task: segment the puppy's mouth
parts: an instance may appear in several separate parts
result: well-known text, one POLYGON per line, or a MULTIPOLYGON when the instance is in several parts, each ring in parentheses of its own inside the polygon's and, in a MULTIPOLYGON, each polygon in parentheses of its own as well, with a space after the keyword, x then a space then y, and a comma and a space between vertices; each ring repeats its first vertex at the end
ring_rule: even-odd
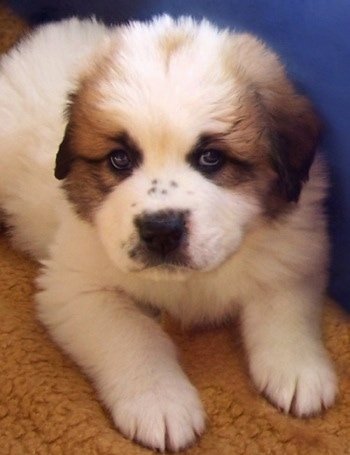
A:
MULTIPOLYGON (((140 243, 129 251, 129 257, 134 261, 139 264, 139 268, 146 269, 156 269, 170 272, 174 271, 175 272, 181 270, 190 270, 195 268, 186 253, 183 251, 178 250, 170 253, 160 252, 155 252, 151 251, 141 243, 140 243)), ((181 250, 185 250, 185 248, 181 248, 181 250)))

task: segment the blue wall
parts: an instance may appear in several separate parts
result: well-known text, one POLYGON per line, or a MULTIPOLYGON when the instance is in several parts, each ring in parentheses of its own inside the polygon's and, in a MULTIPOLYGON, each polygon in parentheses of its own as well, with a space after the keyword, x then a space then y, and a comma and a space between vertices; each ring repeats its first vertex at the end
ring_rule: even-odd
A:
POLYGON ((350 171, 350 99, 350 0, 150 0, 36 0, 9 0, 8 3, 32 22, 39 22, 63 17, 74 14, 84 16, 94 14, 108 22, 122 22, 129 19, 146 19, 155 14, 166 12, 174 15, 189 14, 198 17, 207 17, 219 25, 254 32, 270 44, 281 56, 286 65, 290 75, 300 88, 310 96, 325 121, 323 147, 328 158, 331 173, 332 185, 329 208, 331 222, 330 227, 333 244, 330 291, 335 298, 350 310, 350 171))

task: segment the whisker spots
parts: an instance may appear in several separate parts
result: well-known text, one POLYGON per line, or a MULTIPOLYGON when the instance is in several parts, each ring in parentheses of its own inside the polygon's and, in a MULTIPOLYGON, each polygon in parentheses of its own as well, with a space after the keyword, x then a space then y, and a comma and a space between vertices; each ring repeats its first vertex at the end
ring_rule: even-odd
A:
POLYGON ((160 195, 163 196, 169 195, 171 191, 175 190, 179 187, 178 183, 174 180, 170 180, 169 182, 163 183, 158 179, 152 179, 151 182, 151 187, 147 190, 147 194, 150 196, 160 195))
POLYGON ((153 194, 157 192, 157 188, 155 187, 151 187, 147 192, 148 196, 149 195, 153 194))

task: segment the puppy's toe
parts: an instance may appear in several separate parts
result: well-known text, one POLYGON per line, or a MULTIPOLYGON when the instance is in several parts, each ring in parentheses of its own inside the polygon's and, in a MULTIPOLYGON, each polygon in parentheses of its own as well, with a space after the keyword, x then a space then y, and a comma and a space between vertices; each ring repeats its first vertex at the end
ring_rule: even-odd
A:
POLYGON ((326 363, 313 366, 311 365, 300 373, 297 379, 294 395, 290 409, 290 412, 299 417, 305 417, 317 414, 324 408, 328 408, 334 403, 337 393, 337 379, 334 371, 332 365, 326 363))
POLYGON ((337 393, 337 379, 332 365, 326 353, 314 354, 304 355, 302 359, 297 359, 293 356, 289 357, 285 353, 284 357, 276 355, 270 355, 259 361, 252 362, 251 367, 251 372, 253 380, 258 389, 278 408, 287 413, 291 413, 298 417, 306 417, 315 415, 321 412, 323 408, 328 408, 334 403, 337 393))
POLYGON ((180 387, 172 388, 166 388, 160 387, 140 393, 136 393, 131 397, 120 399, 112 412, 117 427, 127 438, 132 439, 145 446, 160 451, 168 450, 179 451, 193 444, 198 436, 202 434, 205 428, 205 413, 197 392, 189 382, 180 387))

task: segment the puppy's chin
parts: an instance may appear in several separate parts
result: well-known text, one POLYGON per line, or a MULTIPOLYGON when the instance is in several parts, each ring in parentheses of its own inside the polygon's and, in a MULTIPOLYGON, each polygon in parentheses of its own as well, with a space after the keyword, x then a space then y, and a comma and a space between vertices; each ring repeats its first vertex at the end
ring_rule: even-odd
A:
POLYGON ((192 264, 189 258, 183 258, 180 261, 180 254, 175 262, 168 258, 155 258, 151 253, 150 255, 144 254, 142 258, 134 259, 124 257, 123 260, 116 261, 115 258, 111 257, 112 261, 119 266, 118 268, 128 274, 134 275, 135 277, 147 280, 160 282, 161 281, 185 281, 191 277, 195 273, 201 272, 199 268, 192 264))
POLYGON ((188 260, 182 264, 175 264, 164 262, 153 263, 149 262, 138 262, 122 261, 124 272, 131 274, 143 279, 160 282, 163 281, 185 281, 197 274, 204 274, 218 269, 232 257, 237 250, 236 250, 222 257, 211 257, 211 260, 205 260, 206 258, 202 258, 204 262, 196 263, 188 260))
POLYGON ((167 281, 186 281, 196 272, 190 268, 177 266, 167 265, 162 265, 160 266, 156 266, 140 268, 131 270, 131 274, 132 273, 140 277, 140 278, 158 282, 167 281))

